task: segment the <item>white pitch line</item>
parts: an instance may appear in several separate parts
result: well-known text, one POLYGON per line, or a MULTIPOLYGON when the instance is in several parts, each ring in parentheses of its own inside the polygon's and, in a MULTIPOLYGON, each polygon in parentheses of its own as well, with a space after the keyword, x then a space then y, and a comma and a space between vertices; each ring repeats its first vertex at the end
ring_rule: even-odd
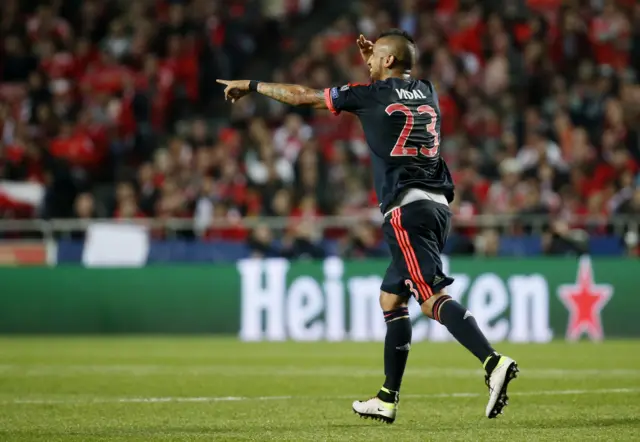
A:
POLYGON ((232 396, 224 397, 151 397, 147 398, 141 397, 119 398, 66 399, 18 399, 11 401, 0 401, 1 405, 14 404, 51 405, 80 404, 102 404, 125 403, 186 403, 219 402, 252 401, 285 400, 295 398, 292 396, 266 396, 254 397, 232 396))
MULTIPOLYGON (((7 377, 65 377, 83 375, 111 375, 140 376, 163 375, 199 375, 238 376, 281 377, 355 377, 378 376, 382 375, 380 369, 355 369, 349 366, 327 366, 319 368, 281 367, 276 369, 265 367, 256 368, 252 367, 231 365, 174 366, 152 365, 35 365, 1 364, 0 369, 0 375, 7 377)), ((529 378, 547 379, 552 378, 601 376, 616 377, 640 377, 640 370, 634 369, 568 369, 550 368, 548 369, 527 369, 524 375, 529 378)), ((410 367, 405 372, 406 376, 419 377, 431 377, 435 375, 450 377, 464 377, 475 376, 483 374, 483 370, 448 367, 410 367)))
MULTIPOLYGON (((206 397, 133 397, 95 398, 82 399, 78 398, 60 399, 17 399, 0 401, 0 405, 46 405, 109 404, 129 403, 134 404, 163 403, 199 403, 222 402, 255 401, 291 400, 298 399, 302 400, 315 399, 353 399, 361 395, 348 395, 316 397, 312 396, 260 396, 256 397, 238 396, 206 397)), ((612 389, 599 389, 587 390, 583 389, 555 390, 527 391, 510 393, 510 396, 545 396, 568 395, 611 394, 631 394, 640 393, 640 388, 616 388, 612 389)), ((486 394, 466 392, 459 393, 423 394, 404 394, 403 398, 437 399, 473 398, 486 396, 486 394)))

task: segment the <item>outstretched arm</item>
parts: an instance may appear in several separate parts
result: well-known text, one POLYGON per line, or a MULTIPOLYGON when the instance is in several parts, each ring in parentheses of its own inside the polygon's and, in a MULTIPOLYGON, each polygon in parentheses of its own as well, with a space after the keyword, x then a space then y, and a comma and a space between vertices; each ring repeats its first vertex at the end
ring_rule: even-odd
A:
POLYGON ((295 106, 300 106, 309 105, 317 109, 327 109, 323 90, 318 90, 303 86, 290 84, 264 83, 260 82, 257 87, 257 92, 261 94, 287 104, 295 106))
POLYGON ((249 80, 228 81, 226 80, 217 80, 217 82, 225 85, 225 99, 229 99, 233 102, 246 95, 254 90, 263 95, 289 105, 298 106, 311 106, 317 109, 328 109, 324 91, 311 88, 299 85, 273 83, 257 82, 252 85, 249 80))

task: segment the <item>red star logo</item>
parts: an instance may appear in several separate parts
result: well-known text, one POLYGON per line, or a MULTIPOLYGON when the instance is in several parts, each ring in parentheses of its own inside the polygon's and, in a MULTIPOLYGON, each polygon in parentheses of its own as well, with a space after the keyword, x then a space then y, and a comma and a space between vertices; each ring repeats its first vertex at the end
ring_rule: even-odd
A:
POLYGON ((567 339, 574 341, 579 339, 584 332, 593 340, 602 340, 604 335, 601 317, 601 310, 606 305, 613 293, 613 286, 606 284, 595 284, 592 266, 590 258, 585 256, 580 259, 576 282, 572 285, 561 285, 558 289, 558 295, 569 311, 569 319, 566 334, 567 339))

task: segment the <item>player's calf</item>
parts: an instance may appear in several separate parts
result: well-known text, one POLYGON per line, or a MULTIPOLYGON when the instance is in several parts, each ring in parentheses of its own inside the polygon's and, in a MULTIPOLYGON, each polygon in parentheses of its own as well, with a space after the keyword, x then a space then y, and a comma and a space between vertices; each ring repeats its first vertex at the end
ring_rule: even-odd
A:
POLYGON ((422 304, 421 308, 424 314, 445 325, 452 335, 464 346, 479 359, 483 364, 495 351, 479 328, 472 314, 460 304, 444 293, 439 293, 433 295, 422 304))
POLYGON ((377 396, 385 402, 394 403, 398 401, 398 396, 407 361, 410 348, 412 333, 412 328, 407 306, 403 306, 393 310, 384 312, 384 316, 387 327, 387 331, 385 339, 384 352, 385 381, 377 396))
POLYGON ((382 291, 380 297, 380 302, 387 328, 387 332, 385 337, 384 354, 385 381, 378 394, 378 398, 387 403, 394 403, 398 401, 398 396, 409 353, 412 335, 412 328, 407 303, 407 298, 392 294, 382 291))

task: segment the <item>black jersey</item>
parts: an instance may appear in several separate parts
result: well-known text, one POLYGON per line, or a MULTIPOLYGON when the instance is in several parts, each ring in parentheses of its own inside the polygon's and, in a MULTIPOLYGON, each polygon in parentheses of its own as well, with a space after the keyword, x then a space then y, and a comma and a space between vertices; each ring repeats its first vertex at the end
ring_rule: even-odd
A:
POLYGON ((380 207, 383 213, 396 201, 403 191, 410 188, 418 188, 443 193, 450 202, 453 198, 454 187, 452 178, 445 162, 440 155, 440 112, 437 95, 431 82, 413 79, 391 78, 365 85, 351 84, 324 90, 327 107, 336 115, 344 110, 356 114, 361 121, 367 142, 372 152, 372 163, 374 171, 374 184, 380 207))

